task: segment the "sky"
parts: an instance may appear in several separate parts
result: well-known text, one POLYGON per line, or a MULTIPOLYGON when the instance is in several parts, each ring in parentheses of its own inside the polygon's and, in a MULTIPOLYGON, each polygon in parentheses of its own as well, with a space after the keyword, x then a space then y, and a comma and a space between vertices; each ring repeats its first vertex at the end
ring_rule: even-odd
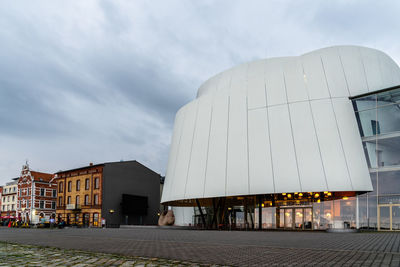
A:
POLYGON ((94 1, 23 0, 19 1, 0 1, 0 185, 19 175, 23 164, 28 160, 31 169, 50 173, 97 163, 127 160, 137 160, 161 175, 165 174, 175 114, 180 107, 195 98, 199 86, 211 76, 243 62, 270 57, 296 56, 319 48, 336 45, 359 45, 375 48, 385 52, 400 64, 400 1, 371 1, 367 0, 309 1, 201 0, 157 0, 150 1, 130 0, 94 1))

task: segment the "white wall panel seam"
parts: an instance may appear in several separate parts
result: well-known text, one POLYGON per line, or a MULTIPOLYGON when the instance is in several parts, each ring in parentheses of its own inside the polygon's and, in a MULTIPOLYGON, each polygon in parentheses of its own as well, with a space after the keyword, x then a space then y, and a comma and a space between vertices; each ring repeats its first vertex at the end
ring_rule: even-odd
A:
POLYGON ((192 152, 193 148, 194 138, 196 131, 197 127, 198 113, 200 102, 199 100, 197 103, 196 109, 196 113, 194 127, 192 137, 190 152, 189 161, 188 165, 186 178, 185 185, 184 193, 184 197, 186 197, 186 192, 187 184, 189 173, 191 162, 192 152))
POLYGON ((186 116, 186 109, 182 111, 184 111, 183 118, 182 126, 180 130, 177 151, 175 162, 173 169, 173 173, 172 177, 173 177, 169 192, 169 198, 171 198, 171 193, 173 186, 175 180, 176 182, 175 174, 177 162, 179 153, 181 140, 183 131, 183 125, 185 124, 186 116))
MULTIPOLYGON (((341 146, 342 153, 345 160, 346 167, 352 190, 353 188, 353 186, 351 178, 347 160, 345 154, 343 146, 342 139, 339 129, 338 122, 336 116, 336 115, 333 104, 332 98, 330 97, 329 101, 330 101, 332 109, 336 124, 336 128, 338 133, 341 146)), ((323 61, 322 64, 323 71, 327 85, 329 94, 330 94, 331 97, 330 89, 326 75, 325 67, 324 66, 323 61)), ((342 68, 344 72, 343 64, 342 67, 342 68)), ((347 85, 347 81, 346 79, 346 83, 347 85)), ((322 57, 321 60, 322 62, 322 57)))
MULTIPOLYGON (((267 106, 265 107, 266 113, 268 131, 269 149, 271 164, 272 174, 272 178, 274 194, 276 192, 275 181, 275 176, 273 162, 272 154, 271 135, 270 130, 269 115, 268 108, 267 106)), ((267 91, 266 87, 267 87, 265 76, 266 78, 265 74, 266 68, 264 70, 264 88, 266 104, 268 103, 267 100, 267 91)))
POLYGON ((226 154, 225 171, 225 197, 227 194, 227 176, 228 158, 229 153, 228 155, 229 136, 229 126, 230 108, 230 97, 228 94, 228 109, 227 126, 227 135, 226 150, 226 154))
POLYGON ((246 96, 246 118, 247 136, 247 163, 248 181, 248 193, 250 193, 250 171, 249 154, 249 125, 248 120, 249 122, 248 102, 248 96, 246 96))
MULTIPOLYGON (((322 156, 320 145, 320 142, 318 137, 316 128, 315 124, 315 120, 310 98, 308 86, 307 82, 305 80, 305 86, 307 94, 309 99, 308 103, 311 113, 312 121, 314 132, 318 146, 318 150, 323 171, 325 183, 326 183, 326 186, 328 189, 329 192, 329 187, 326 174, 325 166, 323 161, 322 156)), ((305 76, 304 67, 302 62, 302 68, 304 76, 305 76)), ((328 91, 329 93, 329 88, 328 91)))
POLYGON ((211 129, 213 114, 213 104, 211 107, 210 121, 209 126, 208 142, 207 147, 207 154, 205 166, 204 180, 203 189, 203 198, 205 194, 206 183, 207 175, 208 162, 209 154, 209 147, 210 141, 211 129))
MULTIPOLYGON (((299 168, 298 163, 296 148, 296 146, 294 138, 293 128, 292 124, 290 108, 289 109, 289 104, 286 104, 287 109, 288 111, 288 115, 291 132, 291 136, 293 144, 294 152, 295 156, 296 166, 299 183, 300 188, 300 192, 304 192, 302 190, 302 185, 301 181, 299 168)), ((284 72, 283 74, 283 78, 284 84, 287 100, 288 102, 288 97, 286 87, 286 80, 284 72)))
POLYGON ((367 87, 368 92, 370 92, 370 88, 367 77, 366 73, 365 66, 362 54, 361 55, 361 51, 359 47, 358 47, 357 51, 358 51, 362 65, 364 75, 365 83, 367 87))
POLYGON ((336 51, 337 49, 337 54, 338 54, 341 65, 342 70, 343 72, 346 85, 348 93, 348 96, 351 96, 350 90, 347 77, 344 67, 341 55, 339 50, 337 47, 336 51))

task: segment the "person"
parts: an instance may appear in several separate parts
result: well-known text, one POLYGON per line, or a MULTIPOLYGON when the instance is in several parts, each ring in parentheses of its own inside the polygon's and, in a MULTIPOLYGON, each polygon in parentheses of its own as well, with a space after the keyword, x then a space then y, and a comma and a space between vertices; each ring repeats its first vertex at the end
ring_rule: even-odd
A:
POLYGON ((53 228, 54 226, 55 221, 54 217, 51 217, 50 220, 50 227, 53 228))
POLYGON ((106 225, 106 221, 105 218, 102 218, 101 221, 103 229, 106 225))

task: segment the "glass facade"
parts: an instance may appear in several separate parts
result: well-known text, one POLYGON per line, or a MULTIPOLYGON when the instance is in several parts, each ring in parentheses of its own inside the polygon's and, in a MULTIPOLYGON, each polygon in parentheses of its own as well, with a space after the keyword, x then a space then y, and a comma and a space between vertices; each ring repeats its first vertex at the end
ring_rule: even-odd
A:
POLYGON ((374 190, 366 194, 359 196, 359 215, 361 228, 380 228, 380 230, 400 230, 400 122, 400 88, 396 88, 391 90, 353 99, 353 104, 368 165, 374 190))

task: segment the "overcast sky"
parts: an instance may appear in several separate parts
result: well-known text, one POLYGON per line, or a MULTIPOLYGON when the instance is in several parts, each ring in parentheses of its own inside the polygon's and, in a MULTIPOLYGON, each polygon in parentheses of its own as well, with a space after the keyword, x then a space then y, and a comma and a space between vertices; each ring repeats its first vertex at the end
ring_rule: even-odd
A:
POLYGON ((0 1, 0 185, 19 175, 22 165, 28 159, 32 169, 50 173, 93 163, 136 159, 161 174, 165 174, 174 116, 180 107, 194 98, 201 83, 217 73, 243 62, 269 57, 298 55, 323 47, 341 44, 361 45, 379 49, 389 54, 396 62, 400 63, 400 1, 281 1, 199 1, 195 0, 125 1, 78 1, 26 1, 0 1))

